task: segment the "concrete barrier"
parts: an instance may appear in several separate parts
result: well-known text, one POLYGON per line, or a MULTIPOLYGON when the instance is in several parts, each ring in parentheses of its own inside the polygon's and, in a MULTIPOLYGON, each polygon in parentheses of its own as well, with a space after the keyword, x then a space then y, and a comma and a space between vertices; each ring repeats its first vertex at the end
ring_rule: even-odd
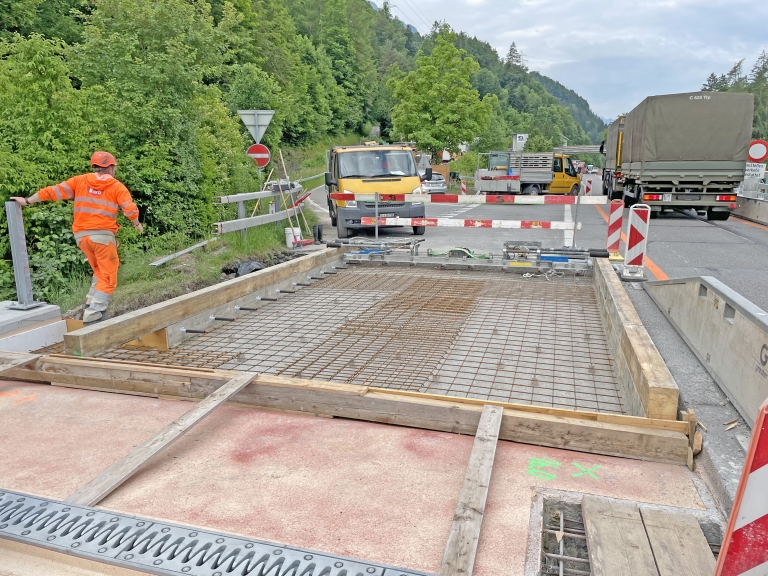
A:
POLYGON ((594 259, 594 283, 602 318, 613 359, 617 377, 629 414, 651 418, 673 420, 677 418, 679 390, 665 363, 642 323, 611 263, 607 259, 594 259))
POLYGON ((713 378, 727 395, 744 419, 753 427, 759 406, 768 396, 768 314, 748 300, 715 278, 707 276, 645 283, 645 289, 684 339, 713 378))
POLYGON ((757 198, 738 197, 736 208, 732 211, 733 215, 761 224, 768 225, 768 200, 757 198))

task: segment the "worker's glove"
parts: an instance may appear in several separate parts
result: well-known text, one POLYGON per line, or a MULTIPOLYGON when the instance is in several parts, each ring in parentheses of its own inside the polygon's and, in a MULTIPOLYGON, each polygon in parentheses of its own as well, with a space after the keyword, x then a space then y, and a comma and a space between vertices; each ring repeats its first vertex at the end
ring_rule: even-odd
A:
POLYGON ((143 225, 137 220, 133 221, 132 222, 133 227, 137 229, 140 233, 143 233, 143 225))

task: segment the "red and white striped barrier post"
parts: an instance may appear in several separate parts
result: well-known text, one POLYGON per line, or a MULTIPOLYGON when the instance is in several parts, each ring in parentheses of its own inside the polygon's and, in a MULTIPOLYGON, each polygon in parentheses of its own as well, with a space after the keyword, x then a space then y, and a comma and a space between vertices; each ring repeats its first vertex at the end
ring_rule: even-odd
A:
POLYGON ((620 251, 620 245, 624 205, 623 200, 612 200, 610 206, 610 210, 607 234, 607 250, 609 253, 609 260, 614 261, 623 261, 620 251))
POLYGON ((715 576, 759 576, 768 573, 768 400, 760 407, 753 431, 752 438, 719 556, 715 576))
POLYGON ((467 187, 466 182, 462 180, 461 183, 461 193, 462 195, 466 195, 467 191, 467 187))
POLYGON ((648 205, 642 204, 636 204, 630 210, 628 221, 627 242, 625 248, 624 258, 625 262, 621 275, 621 279, 627 281, 643 281, 646 279, 644 275, 644 264, 650 218, 651 209, 648 205))
POLYGON ((587 178, 585 181, 585 194, 588 195, 591 193, 592 189, 593 182, 591 178, 587 178))

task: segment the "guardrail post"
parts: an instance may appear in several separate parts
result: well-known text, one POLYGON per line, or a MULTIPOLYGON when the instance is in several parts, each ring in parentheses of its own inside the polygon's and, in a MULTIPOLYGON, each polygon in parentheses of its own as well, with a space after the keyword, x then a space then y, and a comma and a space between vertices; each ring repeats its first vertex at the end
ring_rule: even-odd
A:
MULTIPOLYGON (((246 216, 245 205, 245 201, 238 201, 237 204, 238 215, 238 219, 244 219, 246 216)), ((241 234, 242 238, 245 239, 247 234, 247 229, 242 229, 241 234)))
POLYGON ((375 194, 375 237, 377 241, 379 237, 379 220, 378 222, 379 214, 379 194, 377 191, 375 194))
POLYGON ((5 203, 11 249, 17 296, 17 302, 7 307, 11 309, 26 310, 40 306, 45 302, 34 302, 32 287, 21 205, 14 201, 10 201, 5 203))

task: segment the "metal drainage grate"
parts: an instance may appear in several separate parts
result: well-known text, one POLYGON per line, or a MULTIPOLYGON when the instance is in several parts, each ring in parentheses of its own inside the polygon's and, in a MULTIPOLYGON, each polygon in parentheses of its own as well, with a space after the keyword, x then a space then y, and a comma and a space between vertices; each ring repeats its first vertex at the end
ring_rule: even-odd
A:
POLYGON ((0 492, 0 537, 88 559, 158 575, 226 576, 428 576, 422 572, 401 569, 272 543, 135 517, 94 508, 72 505, 9 491, 0 492))

